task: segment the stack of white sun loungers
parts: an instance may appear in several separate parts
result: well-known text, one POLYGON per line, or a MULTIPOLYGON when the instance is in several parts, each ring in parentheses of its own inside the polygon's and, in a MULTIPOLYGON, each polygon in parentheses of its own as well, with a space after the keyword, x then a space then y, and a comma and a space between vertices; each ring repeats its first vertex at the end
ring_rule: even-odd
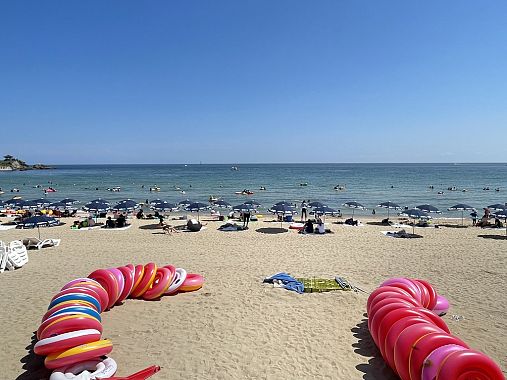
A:
POLYGON ((2 273, 5 269, 12 270, 20 268, 28 262, 28 256, 26 248, 20 240, 16 240, 6 244, 0 241, 0 273, 2 273))

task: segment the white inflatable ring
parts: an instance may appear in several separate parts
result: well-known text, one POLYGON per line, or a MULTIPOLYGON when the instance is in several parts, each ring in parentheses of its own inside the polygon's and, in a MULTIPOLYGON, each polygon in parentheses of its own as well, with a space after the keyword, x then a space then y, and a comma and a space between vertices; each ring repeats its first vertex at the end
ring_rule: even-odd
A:
POLYGON ((175 274, 173 278, 172 282, 165 294, 166 295, 170 295, 176 293, 186 279, 187 275, 187 273, 185 269, 181 268, 176 268, 175 274))
POLYGON ((72 365, 54 370, 49 380, 90 380, 111 378, 116 373, 117 367, 117 363, 111 358, 107 358, 103 360, 91 360, 82 362, 72 365))

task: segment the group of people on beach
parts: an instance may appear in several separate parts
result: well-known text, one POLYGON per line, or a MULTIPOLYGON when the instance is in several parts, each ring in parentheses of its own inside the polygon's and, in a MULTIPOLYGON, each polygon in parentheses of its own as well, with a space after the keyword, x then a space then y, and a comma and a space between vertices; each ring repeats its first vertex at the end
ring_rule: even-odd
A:
POLYGON ((484 208, 484 213, 480 220, 477 220, 478 216, 477 212, 474 210, 470 215, 472 219, 472 224, 473 226, 482 227, 482 228, 487 227, 502 228, 503 224, 502 223, 498 217, 495 217, 494 223, 491 223, 490 220, 492 217, 491 212, 489 208, 484 208))

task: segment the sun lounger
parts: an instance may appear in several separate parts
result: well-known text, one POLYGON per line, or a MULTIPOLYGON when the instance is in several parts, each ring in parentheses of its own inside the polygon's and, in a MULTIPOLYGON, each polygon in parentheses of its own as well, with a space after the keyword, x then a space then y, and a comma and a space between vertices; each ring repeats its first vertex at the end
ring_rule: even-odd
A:
POLYGON ((28 261, 28 256, 26 247, 22 245, 21 246, 16 242, 11 249, 10 245, 6 250, 7 254, 6 269, 13 270, 19 268, 26 264, 28 261))
POLYGON ((28 249, 39 249, 50 247, 56 247, 60 245, 61 239, 46 239, 42 240, 35 238, 28 238, 23 240, 23 245, 28 249))
POLYGON ((6 245, 5 246, 1 240, 0 242, 0 273, 3 273, 5 270, 7 266, 8 251, 8 247, 6 245))

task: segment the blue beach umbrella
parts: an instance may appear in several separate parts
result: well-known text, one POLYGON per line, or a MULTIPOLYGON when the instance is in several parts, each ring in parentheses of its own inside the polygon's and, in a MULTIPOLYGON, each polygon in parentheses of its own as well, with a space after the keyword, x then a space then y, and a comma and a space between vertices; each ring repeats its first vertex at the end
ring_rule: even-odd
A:
POLYGON ((293 215, 297 213, 297 212, 294 206, 284 201, 283 202, 279 202, 271 207, 268 211, 269 211, 275 214, 280 215, 282 216, 281 222, 281 226, 283 226, 283 216, 287 215, 293 215))
POLYGON ((89 202, 90 203, 101 203, 109 205, 110 203, 104 199, 100 198, 96 198, 98 199, 95 199, 89 202))
POLYGON ((196 203, 188 199, 186 199, 181 201, 177 204, 181 207, 186 207, 193 203, 196 203))
POLYGON ((318 215, 333 215, 338 214, 338 211, 330 207, 326 206, 321 206, 323 207, 315 207, 313 210, 314 213, 318 215))
POLYGON ((317 215, 324 215, 324 219, 325 221, 325 216, 328 215, 335 216, 333 215, 339 214, 338 211, 330 207, 326 206, 321 206, 323 207, 317 207, 313 208, 313 212, 317 215))
POLYGON ((464 225, 464 211, 475 211, 475 208, 466 204, 458 204, 446 209, 449 211, 461 211, 462 217, 462 225, 464 225))
POLYGON ((72 204, 70 204, 63 202, 53 202, 47 206, 48 209, 53 210, 62 210, 71 209, 73 208, 72 204))
POLYGON ((38 231, 39 238, 40 240, 40 228, 41 226, 45 226, 49 227, 59 225, 60 223, 57 219, 43 215, 38 215, 36 216, 30 217, 25 219, 21 222, 18 223, 18 226, 21 226, 23 228, 33 228, 37 227, 38 231))
POLYGON ((79 201, 71 198, 65 198, 60 201, 61 203, 70 204, 74 204, 79 203, 79 201))
POLYGON ((40 198, 32 201, 35 202, 36 202, 39 207, 43 207, 47 206, 52 203, 52 201, 44 198, 40 198))
POLYGON ((415 219, 431 219, 431 216, 430 216, 425 212, 421 210, 417 209, 408 209, 410 210, 405 210, 401 213, 399 214, 402 216, 406 216, 414 219, 413 228, 413 234, 415 230, 415 219))
POLYGON ((166 201, 162 201, 156 203, 152 206, 151 207, 153 210, 161 212, 167 212, 174 211, 178 210, 178 206, 172 203, 166 201))
POLYGON ((503 204, 497 203, 498 204, 494 204, 486 207, 489 208, 490 210, 497 211, 501 211, 507 209, 507 204, 503 204))
POLYGON ((256 210, 255 206, 248 204, 244 203, 233 207, 232 206, 232 210, 244 213, 245 212, 255 212, 256 210))
POLYGON ((314 208, 327 207, 327 205, 323 203, 318 201, 313 201, 315 202, 310 202, 308 205, 309 207, 314 208))
POLYGON ((499 218, 501 218, 505 220, 504 223, 506 227, 506 237, 507 235, 507 209, 503 209, 503 210, 495 212, 495 216, 499 218))
POLYGON ((246 201, 242 204, 251 205, 255 207, 257 207, 261 205, 262 204, 254 200, 249 200, 247 201, 246 201))
POLYGON ((18 207, 25 210, 33 209, 34 210, 39 208, 37 201, 33 200, 28 200, 18 204, 17 207, 18 207))
POLYGON ((126 199, 121 201, 111 209, 122 212, 132 212, 139 207, 138 203, 130 199, 126 199))
POLYGON ((9 199, 11 200, 4 201, 4 205, 12 208, 21 207, 19 206, 25 202, 25 200, 19 199, 18 199, 9 199))
POLYGON ((108 203, 95 202, 91 202, 83 206, 84 210, 97 213, 106 212, 111 209, 108 203))
POLYGON ((399 210, 400 210, 403 208, 397 204, 393 202, 388 201, 378 204, 377 207, 388 209, 387 210, 388 214, 387 218, 389 219, 389 213, 390 209, 399 210))
POLYGON ((213 201, 213 206, 215 206, 219 208, 230 208, 232 207, 231 204, 223 200, 218 200, 214 202, 213 201))
POLYGON ((353 220, 355 208, 356 209, 363 210, 366 210, 366 207, 363 205, 355 201, 349 201, 342 204, 342 205, 348 208, 352 209, 352 218, 353 220))
POLYGON ((198 202, 194 202, 185 207, 185 210, 192 212, 197 212, 198 220, 199 222, 199 212, 202 211, 209 209, 210 207, 209 205, 204 203, 198 202))
POLYGON ((150 201, 149 204, 151 206, 153 206, 160 203, 166 202, 165 200, 157 199, 150 201))
POLYGON ((428 204, 424 204, 422 205, 416 206, 415 209, 423 211, 427 213, 436 213, 438 214, 442 212, 440 210, 434 206, 428 204))

